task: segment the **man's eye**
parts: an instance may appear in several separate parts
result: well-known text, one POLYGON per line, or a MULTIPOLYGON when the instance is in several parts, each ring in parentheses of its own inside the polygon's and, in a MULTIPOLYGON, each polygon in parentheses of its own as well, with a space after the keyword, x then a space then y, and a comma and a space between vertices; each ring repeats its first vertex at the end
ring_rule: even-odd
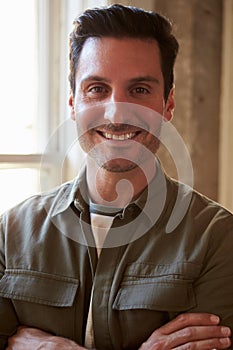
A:
POLYGON ((93 93, 101 93, 106 92, 106 89, 104 87, 100 86, 94 86, 90 88, 89 87, 88 92, 93 93))
POLYGON ((150 91, 146 88, 142 87, 137 87, 132 90, 134 92, 132 93, 143 94, 148 94, 149 92, 150 91))

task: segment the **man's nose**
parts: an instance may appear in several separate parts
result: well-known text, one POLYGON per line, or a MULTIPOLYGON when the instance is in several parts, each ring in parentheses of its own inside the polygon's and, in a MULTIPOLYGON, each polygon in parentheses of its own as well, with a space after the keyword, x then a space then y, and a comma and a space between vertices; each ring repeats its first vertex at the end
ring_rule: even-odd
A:
POLYGON ((122 91, 113 91, 109 100, 106 104, 105 109, 105 119, 109 120, 112 123, 125 123, 127 119, 128 121, 129 115, 129 105, 127 97, 122 91))
POLYGON ((126 118, 126 116, 124 112, 124 102, 109 102, 105 104, 105 109, 104 118, 109 122, 113 124, 124 123, 126 118))

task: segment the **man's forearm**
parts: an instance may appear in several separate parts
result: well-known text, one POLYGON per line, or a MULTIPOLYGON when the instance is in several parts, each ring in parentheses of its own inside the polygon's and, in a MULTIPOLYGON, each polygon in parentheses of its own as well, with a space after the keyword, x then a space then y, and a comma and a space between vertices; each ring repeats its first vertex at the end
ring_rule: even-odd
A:
POLYGON ((69 350, 84 350, 85 348, 77 344, 73 341, 69 339, 57 336, 52 335, 38 329, 27 327, 19 327, 16 334, 8 339, 8 345, 7 350, 37 350, 41 349, 52 350, 62 350, 60 349, 69 350))
MULTIPOLYGON (((142 344, 139 350, 150 350, 155 349, 160 350, 182 349, 186 346, 191 349, 228 349, 231 343, 230 339, 231 331, 228 327, 220 326, 218 317, 210 314, 203 313, 203 314, 187 313, 179 316, 153 332, 149 339, 142 344)), ((37 350, 41 349, 54 350, 59 350, 63 349, 68 350, 84 350, 85 348, 68 339, 52 335, 37 329, 24 327, 20 327, 15 335, 10 338, 9 339, 7 350, 37 350)))

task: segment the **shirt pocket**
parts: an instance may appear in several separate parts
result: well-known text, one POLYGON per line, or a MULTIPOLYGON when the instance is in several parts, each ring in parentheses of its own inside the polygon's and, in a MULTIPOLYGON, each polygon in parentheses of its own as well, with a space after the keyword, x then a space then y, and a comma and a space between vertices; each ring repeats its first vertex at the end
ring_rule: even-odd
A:
POLYGON ((154 330, 160 327, 178 314, 192 309, 196 304, 193 282, 200 270, 200 266, 188 263, 177 263, 169 265, 156 265, 148 263, 134 263, 128 265, 125 271, 119 288, 114 299, 112 307, 117 314, 118 325, 124 335, 122 339, 122 348, 133 349, 139 348, 142 343, 147 340, 154 330))
POLYGON ((119 289, 113 304, 113 309, 118 310, 123 310, 144 309, 168 312, 183 312, 196 306, 196 300, 193 285, 194 280, 199 274, 201 266, 192 263, 184 262, 162 265, 157 265, 142 263, 129 264, 126 269, 119 289))
POLYGON ((0 296, 7 298, 45 305, 60 307, 69 307, 73 304, 78 287, 79 281, 75 279, 41 272, 25 270, 17 270, 6 270, 5 273, 0 281, 0 296))
MULTIPOLYGON (((48 332, 71 338, 74 337, 75 311, 75 299, 79 286, 79 280, 63 276, 35 271, 15 269, 8 269, 5 273, 0 281, 0 297, 11 299, 15 311, 20 324, 42 329, 48 332)), ((4 315, 6 319, 8 315, 4 315)))

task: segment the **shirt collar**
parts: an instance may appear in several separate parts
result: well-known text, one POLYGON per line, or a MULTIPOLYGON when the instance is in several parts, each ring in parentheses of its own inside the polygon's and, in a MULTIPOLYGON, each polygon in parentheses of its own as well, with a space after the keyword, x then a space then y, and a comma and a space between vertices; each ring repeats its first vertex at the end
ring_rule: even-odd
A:
POLYGON ((71 182, 64 184, 59 190, 56 197, 55 203, 51 211, 51 215, 52 217, 57 215, 63 212, 69 208, 74 201, 76 201, 77 205, 77 207, 80 211, 84 211, 85 207, 88 203, 86 199, 87 195, 86 186, 86 169, 84 166, 80 171, 80 175, 71 182))
MULTIPOLYGON (((136 205, 139 209, 145 213, 151 222, 154 222, 155 210, 160 213, 164 205, 166 198, 166 176, 160 164, 159 160, 155 157, 156 167, 156 174, 147 188, 143 192, 138 199, 124 208, 124 212, 127 207, 132 205, 136 205), (157 207, 161 205, 161 210, 157 207)), ((79 175, 71 182, 64 184, 59 190, 57 195, 57 199, 51 211, 51 216, 55 216, 63 212, 69 208, 73 202, 75 203, 75 207, 81 212, 85 210, 88 206, 89 201, 86 180, 86 167, 84 166, 80 171, 79 175)))

